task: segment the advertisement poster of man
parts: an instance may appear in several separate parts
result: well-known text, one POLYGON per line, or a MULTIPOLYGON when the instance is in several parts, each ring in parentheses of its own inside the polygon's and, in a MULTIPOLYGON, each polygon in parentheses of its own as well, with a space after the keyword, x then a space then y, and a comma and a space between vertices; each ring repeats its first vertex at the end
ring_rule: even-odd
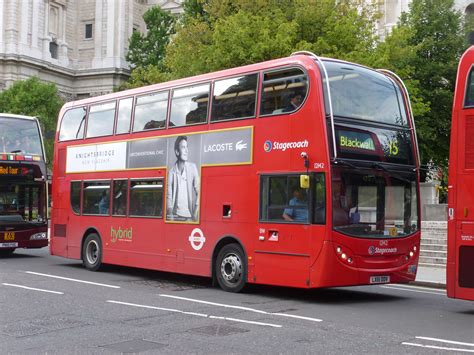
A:
POLYGON ((170 221, 185 222, 199 222, 200 173, 201 159, 200 160, 201 135, 182 135, 168 140, 168 173, 166 195, 166 220, 170 221))

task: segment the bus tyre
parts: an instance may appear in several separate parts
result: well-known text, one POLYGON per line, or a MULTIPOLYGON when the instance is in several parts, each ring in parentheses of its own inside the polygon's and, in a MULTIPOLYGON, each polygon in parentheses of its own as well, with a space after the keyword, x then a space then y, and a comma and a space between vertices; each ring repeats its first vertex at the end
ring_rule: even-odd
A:
POLYGON ((236 243, 226 245, 219 251, 215 266, 216 277, 220 287, 227 292, 240 292, 244 287, 246 283, 246 274, 247 276, 246 264, 244 254, 242 248, 236 243))
POLYGON ((102 246, 100 238, 96 233, 92 233, 87 236, 83 245, 82 256, 83 260, 83 264, 87 269, 92 271, 96 271, 100 268, 102 261, 102 246))
POLYGON ((0 249, 0 257, 7 257, 12 255, 15 250, 15 248, 11 248, 13 249, 0 249))

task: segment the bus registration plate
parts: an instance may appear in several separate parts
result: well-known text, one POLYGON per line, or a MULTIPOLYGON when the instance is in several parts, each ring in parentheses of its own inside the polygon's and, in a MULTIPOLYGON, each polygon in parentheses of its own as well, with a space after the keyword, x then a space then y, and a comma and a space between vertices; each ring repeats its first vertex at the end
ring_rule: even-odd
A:
POLYGON ((390 281, 390 276, 371 276, 370 279, 370 284, 374 284, 389 283, 390 281))
POLYGON ((0 243, 0 248, 14 248, 18 247, 18 243, 16 242, 12 242, 10 243, 0 243))

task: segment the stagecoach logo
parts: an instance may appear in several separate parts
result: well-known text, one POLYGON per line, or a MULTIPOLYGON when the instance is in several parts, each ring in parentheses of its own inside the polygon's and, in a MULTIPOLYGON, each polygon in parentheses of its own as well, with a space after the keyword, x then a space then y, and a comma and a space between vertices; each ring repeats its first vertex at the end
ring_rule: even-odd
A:
POLYGON ((284 152, 288 149, 306 148, 309 146, 309 142, 306 140, 301 141, 285 142, 273 142, 269 140, 268 140, 264 142, 264 151, 266 152, 270 152, 273 150, 280 150, 284 152))
POLYGON ((381 248, 373 246, 368 247, 368 251, 369 255, 373 255, 378 254, 383 255, 389 253, 395 253, 399 250, 395 247, 391 248, 381 248))
POLYGON ((197 251, 201 249, 205 243, 206 239, 203 234, 203 233, 199 228, 195 228, 191 233, 191 234, 188 239, 190 243, 192 248, 197 251))

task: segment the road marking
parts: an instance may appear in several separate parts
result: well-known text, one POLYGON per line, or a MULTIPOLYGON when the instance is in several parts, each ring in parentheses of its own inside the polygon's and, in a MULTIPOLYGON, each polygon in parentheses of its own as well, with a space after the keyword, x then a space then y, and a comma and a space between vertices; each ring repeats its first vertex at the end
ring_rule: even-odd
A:
POLYGON ((437 292, 424 291, 420 290, 415 290, 404 288, 392 286, 379 286, 382 288, 400 290, 405 291, 418 293, 431 294, 443 296, 444 294, 437 292))
POLYGON ((165 308, 145 305, 130 303, 118 301, 110 300, 105 301, 109 303, 124 305, 136 307, 141 308, 151 309, 183 314, 196 316, 203 317, 211 319, 215 319, 231 321, 250 324, 280 328, 282 327, 282 325, 252 321, 240 319, 224 317, 210 315, 199 313, 183 311, 175 309, 165 308))
POLYGON ((426 337, 416 336, 417 340, 418 339, 428 340, 438 342, 443 342, 451 344, 462 345, 474 347, 474 343, 470 343, 454 341, 442 339, 436 338, 426 337))
POLYGON ((5 283, 2 283, 2 285, 7 286, 20 288, 30 290, 43 292, 57 294, 63 295, 65 293, 61 292, 48 290, 36 288, 29 287, 21 285, 5 283))
POLYGON ((433 292, 437 292, 441 294, 446 294, 446 290, 442 289, 437 289, 428 287, 411 285, 401 284, 394 284, 390 285, 385 285, 383 286, 390 287, 396 287, 410 289, 415 289, 429 291, 433 292))
POLYGON ((25 273, 35 275, 42 276, 59 279, 76 282, 105 287, 118 289, 120 286, 111 285, 99 283, 88 281, 75 279, 59 276, 34 272, 30 271, 25 271, 25 273))
POLYGON ((280 316, 305 320, 316 322, 322 322, 322 320, 320 319, 289 314, 283 313, 274 313, 247 307, 231 305, 218 303, 207 301, 189 298, 183 297, 164 294, 159 294, 159 296, 164 297, 187 301, 192 302, 204 304, 220 307, 242 310, 262 314, 280 316))
POLYGON ((474 353, 474 349, 466 349, 454 348, 442 347, 431 345, 425 345, 416 343, 412 343, 404 342, 401 344, 404 345, 418 347, 434 349, 450 351, 474 353))

